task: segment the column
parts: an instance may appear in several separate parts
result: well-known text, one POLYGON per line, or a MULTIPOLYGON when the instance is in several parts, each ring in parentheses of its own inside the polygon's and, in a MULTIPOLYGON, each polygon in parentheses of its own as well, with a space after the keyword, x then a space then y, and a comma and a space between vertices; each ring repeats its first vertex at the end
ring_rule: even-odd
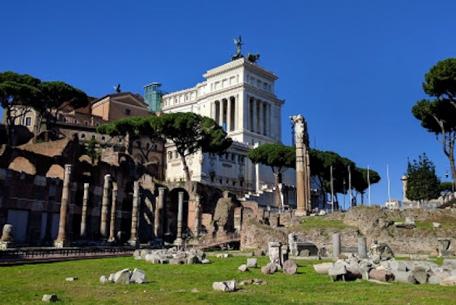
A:
POLYGON ((362 236, 359 236, 358 239, 357 243, 358 249, 358 257, 362 259, 363 258, 367 258, 367 246, 366 237, 362 236))
POLYGON ((227 130, 226 130, 227 132, 231 131, 231 101, 229 97, 227 100, 227 111, 226 122, 227 130))
POLYGON ((112 201, 111 205, 110 226, 110 232, 108 241, 111 242, 115 242, 116 238, 116 219, 117 209, 116 211, 117 201, 118 187, 116 182, 112 182, 112 201))
POLYGON ((259 134, 263 134, 264 122, 264 113, 263 102, 259 100, 258 101, 258 122, 259 120, 258 132, 259 134))
POLYGON ((163 231, 162 226, 163 226, 162 217, 165 198, 165 188, 163 187, 159 187, 158 190, 159 194, 156 200, 156 206, 154 216, 154 233, 156 238, 162 238, 163 231))
POLYGON ((232 97, 232 105, 233 110, 232 108, 233 114, 232 112, 233 119, 233 123, 232 130, 234 131, 238 129, 238 118, 240 117, 239 112, 238 106, 239 102, 235 97, 232 97))
POLYGON ((270 136, 271 126, 271 104, 269 103, 265 104, 267 105, 266 111, 267 115, 266 126, 266 135, 269 136, 270 136))
POLYGON ((201 224, 201 210, 200 197, 197 193, 195 196, 195 226, 194 230, 196 238, 197 237, 199 237, 199 235, 201 224))
MULTIPOLYGON (((255 189, 258 194, 260 190, 260 165, 261 164, 257 163, 255 165, 254 163, 255 169, 255 189)), ((254 148, 256 148, 260 145, 257 143, 256 143, 254 144, 254 148)))
POLYGON ((132 211, 131 226, 131 230, 129 244, 136 247, 138 244, 138 234, 137 230, 138 224, 139 200, 140 202, 139 187, 139 182, 135 180, 134 185, 133 196, 132 211))
POLYGON ((72 164, 65 164, 64 174, 63 187, 62 192, 60 208, 60 214, 58 234, 57 238, 54 242, 54 246, 60 248, 61 248, 69 244, 68 243, 66 232, 67 215, 69 203, 70 187, 71 180, 72 164))
POLYGON ((291 116, 291 119, 294 125, 295 136, 296 154, 296 181, 297 203, 297 209, 294 215, 301 216, 306 215, 310 208, 310 182, 308 178, 308 164, 306 147, 305 142, 306 133, 304 119, 301 115, 291 116))
POLYGON ((80 235, 81 239, 85 239, 87 234, 87 211, 88 207, 89 191, 89 183, 84 183, 83 188, 83 200, 82 205, 81 220, 80 235))
POLYGON ((337 258, 340 256, 341 252, 341 240, 340 233, 334 233, 332 237, 333 251, 333 257, 337 258))
POLYGON ((183 223, 182 225, 183 219, 183 206, 184 194, 183 192, 179 192, 178 195, 178 206, 177 225, 177 235, 176 239, 174 243, 179 246, 183 244, 182 233, 182 229, 183 223))
POLYGON ((211 102, 210 104, 211 110, 211 118, 215 120, 216 120, 216 115, 215 102, 211 102))
POLYGON ((102 199, 101 213, 100 218, 101 216, 100 227, 100 234, 102 241, 106 241, 108 237, 107 227, 108 215, 108 211, 110 198, 111 184, 111 177, 108 173, 104 178, 103 192, 102 199))
POLYGON ((257 100, 254 98, 252 102, 253 114, 253 120, 251 122, 251 131, 253 132, 257 132, 258 121, 257 114, 257 100))

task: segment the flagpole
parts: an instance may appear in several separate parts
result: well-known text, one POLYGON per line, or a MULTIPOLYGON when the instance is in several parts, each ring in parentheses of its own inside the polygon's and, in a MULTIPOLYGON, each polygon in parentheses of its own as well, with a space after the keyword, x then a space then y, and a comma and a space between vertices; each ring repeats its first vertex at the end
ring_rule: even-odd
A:
POLYGON ((389 164, 387 164, 387 175, 388 191, 388 201, 391 202, 391 187, 390 183, 389 168, 389 164))
POLYGON ((370 180, 370 169, 368 164, 367 169, 367 175, 368 191, 368 204, 370 207, 371 203, 371 197, 370 180))
POLYGON ((331 204, 332 214, 334 211, 334 195, 333 178, 333 168, 331 164, 330 169, 330 181, 331 197, 331 204))
POLYGON ((351 176, 351 168, 349 164, 348 167, 348 172, 349 188, 349 197, 350 203, 349 201, 349 206, 352 207, 353 203, 352 193, 351 176))

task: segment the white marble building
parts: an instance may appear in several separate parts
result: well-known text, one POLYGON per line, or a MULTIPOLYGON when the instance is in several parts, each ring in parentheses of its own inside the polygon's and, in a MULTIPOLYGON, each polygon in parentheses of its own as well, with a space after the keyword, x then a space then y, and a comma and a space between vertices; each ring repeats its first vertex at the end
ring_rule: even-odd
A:
MULTIPOLYGON (((221 156, 198 153, 190 157, 188 161, 191 172, 192 180, 215 185, 219 187, 245 193, 267 188, 271 189, 274 183, 274 178, 271 171, 268 167, 253 165, 247 157, 247 150, 256 144, 271 143, 281 143, 281 108, 284 102, 275 95, 275 82, 278 78, 273 73, 242 57, 210 70, 203 75, 205 80, 194 87, 164 95, 162 101, 162 112, 193 112, 205 116, 211 117, 224 127, 234 143, 227 153, 221 156)), ((167 160, 166 179, 170 181, 185 180, 182 165, 173 147, 170 144, 167 148, 167 160)), ((285 184, 294 185, 294 170, 288 170, 283 179, 285 184)))

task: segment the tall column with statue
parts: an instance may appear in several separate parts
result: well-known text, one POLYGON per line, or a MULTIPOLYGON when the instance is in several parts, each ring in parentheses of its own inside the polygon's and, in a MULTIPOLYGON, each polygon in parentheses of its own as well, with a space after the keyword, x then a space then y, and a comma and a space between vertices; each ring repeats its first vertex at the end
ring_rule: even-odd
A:
POLYGON ((294 126, 294 132, 296 151, 296 181, 297 203, 297 209, 295 215, 300 216, 307 215, 311 208, 310 195, 310 168, 308 150, 308 139, 306 122, 302 115, 290 116, 290 118, 294 126))

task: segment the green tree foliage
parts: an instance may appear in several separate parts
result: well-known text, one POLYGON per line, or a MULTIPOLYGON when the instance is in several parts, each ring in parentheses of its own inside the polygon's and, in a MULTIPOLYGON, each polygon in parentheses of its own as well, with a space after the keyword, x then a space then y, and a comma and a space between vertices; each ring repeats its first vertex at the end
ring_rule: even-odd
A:
POLYGON ((7 71, 0 74, 0 106, 5 109, 5 113, 9 143, 11 144, 13 131, 16 119, 23 117, 34 108, 40 115, 40 122, 42 117, 46 117, 49 121, 49 114, 51 110, 59 108, 62 104, 67 103, 75 108, 81 107, 88 104, 88 98, 85 93, 63 82, 43 82, 39 79, 29 75, 7 71))
POLYGON ((425 76, 425 80, 423 86, 424 92, 433 98, 418 101, 412 109, 413 115, 420 121, 422 126, 428 131, 436 135, 437 139, 441 141, 444 153, 449 160, 453 182, 456 186, 456 169, 454 153, 456 138, 456 58, 449 58, 439 62, 428 71, 425 76))
POLYGON ((418 160, 408 161, 407 172, 407 189, 406 196, 410 199, 421 203, 433 199, 438 198, 440 194, 440 182, 435 172, 435 167, 433 163, 428 158, 425 153, 418 157, 418 160))
MULTIPOLYGON (((142 138, 149 138, 150 141, 154 141, 159 139, 162 137, 154 127, 156 123, 157 117, 154 115, 143 117, 130 117, 121 119, 104 124, 97 127, 97 132, 108 135, 112 137, 124 138, 127 152, 131 155, 133 148, 133 143, 142 138)), ((144 160, 147 160, 153 146, 136 146, 141 153, 144 160)))
POLYGON ((93 138, 92 138, 83 146, 83 150, 82 154, 85 154, 89 156, 91 160, 91 165, 95 164, 95 161, 98 160, 101 154, 100 150, 98 149, 98 145, 99 143, 93 138))
POLYGON ((170 141, 174 144, 182 162, 187 182, 191 181, 190 172, 187 164, 186 157, 200 150, 205 153, 222 153, 231 146, 232 142, 231 138, 227 137, 226 132, 213 119, 193 113, 185 112, 179 112, 177 113, 166 113, 161 115, 150 121, 151 127, 164 138, 170 141))
POLYGON ((7 71, 7 72, 0 73, 0 104, 3 109, 4 108, 7 128, 6 129, 7 143, 12 145, 13 137, 13 132, 16 119, 23 117, 26 114, 33 108, 40 108, 43 95, 39 88, 41 81, 38 79, 26 74, 19 74, 7 71), (21 106, 19 110, 13 111, 16 106, 21 106))
POLYGON ((271 168, 275 178, 276 193, 275 196, 276 206, 279 206, 280 199, 280 195, 279 184, 282 183, 282 173, 288 168, 295 167, 296 163, 296 152, 295 148, 279 144, 264 144, 249 150, 248 157, 253 163, 257 164, 257 163, 266 165, 271 168))
MULTIPOLYGON (((351 171, 352 183, 352 188, 356 191, 363 195, 368 186, 367 181, 367 169, 358 168, 353 161, 334 152, 328 151, 323 151, 315 149, 310 149, 310 163, 311 175, 317 178, 320 186, 324 194, 328 194, 330 191, 331 178, 330 180, 330 168, 332 165, 333 171, 333 177, 334 193, 346 194, 348 192, 349 182, 349 166, 351 171)), ((371 185, 380 182, 380 176, 375 170, 370 170, 369 178, 371 185)), ((336 205, 338 200, 336 194, 336 205)))
POLYGON ((356 167, 352 172, 352 185, 353 189, 357 191, 361 196, 361 202, 364 203, 364 195, 370 184, 370 185, 378 183, 381 179, 380 175, 376 171, 371 169, 367 170, 367 168, 362 168, 356 167))

